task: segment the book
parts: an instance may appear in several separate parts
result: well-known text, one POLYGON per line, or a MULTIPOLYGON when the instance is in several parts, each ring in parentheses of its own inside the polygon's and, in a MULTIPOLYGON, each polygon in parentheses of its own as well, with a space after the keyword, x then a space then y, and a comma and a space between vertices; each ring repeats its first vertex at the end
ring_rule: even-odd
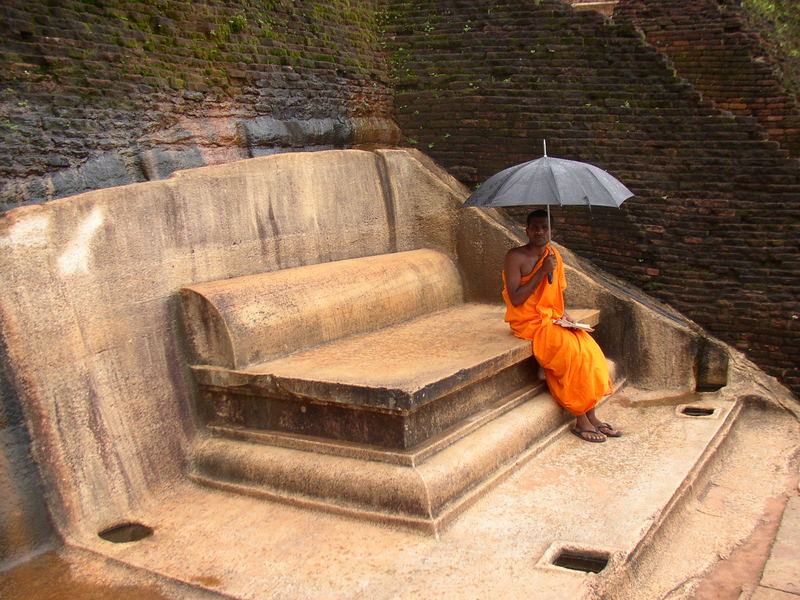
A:
POLYGON ((585 330, 590 332, 595 331, 593 327, 585 323, 573 322, 568 321, 562 318, 563 319, 553 319, 553 323, 565 328, 572 329, 580 329, 585 330))

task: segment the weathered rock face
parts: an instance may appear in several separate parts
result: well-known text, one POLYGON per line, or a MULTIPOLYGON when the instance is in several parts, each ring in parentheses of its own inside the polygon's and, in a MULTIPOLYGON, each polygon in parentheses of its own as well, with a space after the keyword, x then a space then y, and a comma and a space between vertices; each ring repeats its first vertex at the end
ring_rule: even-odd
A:
POLYGON ((94 189, 163 178, 177 170, 290 150, 336 148, 367 143, 394 144, 400 136, 391 116, 391 94, 378 44, 378 9, 373 2, 266 2, 257 7, 243 1, 214 4, 177 1, 164 3, 96 2, 76 0, 57 4, 6 2, 0 10, 3 55, 0 61, 0 128, 4 137, 0 154, 4 182, 0 190, 0 208, 62 197, 94 189))
MULTIPOLYGON (((188 450, 198 437, 196 396, 179 308, 179 289, 195 284, 331 261, 426 248, 440 252, 459 266, 465 299, 499 303, 500 269, 505 251, 521 241, 493 210, 459 209, 468 192, 417 151, 383 150, 372 152, 350 150, 276 155, 179 172, 168 179, 99 190, 55 201, 13 209, 0 215, 0 340, 4 348, 3 439, 9 441, 0 455, 0 499, 11 510, 0 514, 6 553, 1 558, 8 561, 51 539, 48 512, 56 531, 68 541, 95 535, 109 526, 131 520, 183 475, 188 450), (46 504, 29 503, 43 491, 46 504)), ((597 337, 605 349, 640 386, 648 389, 691 390, 702 332, 673 313, 665 318, 576 269, 567 250, 569 305, 597 305, 608 325, 597 337)))
MULTIPOLYGON (((467 185, 477 184, 501 169, 540 156, 544 138, 550 155, 593 163, 616 175, 636 194, 620 210, 575 208, 554 211, 556 239, 601 267, 669 303, 748 355, 766 370, 800 392, 800 373, 797 362, 800 281, 796 276, 800 177, 796 160, 786 157, 794 143, 784 136, 782 148, 755 119, 722 111, 677 74, 664 56, 638 34, 639 18, 654 40, 665 39, 674 53, 689 44, 698 46, 682 55, 690 62, 703 43, 714 44, 716 32, 727 36, 722 49, 739 40, 738 53, 749 48, 753 38, 726 32, 736 14, 721 12, 717 2, 620 1, 612 22, 591 11, 577 12, 557 0, 544 0, 533 5, 506 2, 494 3, 490 11, 480 3, 417 1, 411 10, 404 2, 392 2, 387 27, 394 36, 389 57, 396 89, 397 119, 409 142, 425 151, 467 185), (672 16, 691 4, 692 24, 672 16)), ((716 72, 742 71, 747 58, 721 51, 713 55, 716 72)), ((743 93, 762 78, 754 74, 756 81, 737 79, 743 93)), ((520 219, 527 209, 512 212, 520 219)))
MULTIPOLYGON (((349 151, 282 154, 184 172, 166 180, 122 186, 7 211, 0 216, 0 340, 3 350, 0 419, 0 517, 3 564, 47 544, 55 537, 50 515, 60 536, 91 535, 108 526, 135 517, 140 506, 181 476, 187 449, 196 432, 190 379, 178 319, 178 290, 184 285, 327 261, 430 247, 454 257, 457 245, 457 209, 465 191, 419 153, 349 151)), ((495 266, 509 241, 508 235, 484 236, 482 256, 493 254, 495 266)), ((465 262, 471 281, 484 277, 465 262)), ((489 277, 497 282, 496 268, 489 277)))
POLYGON ((12 384, 4 360, 0 364, 0 565, 22 558, 53 543, 55 538, 45 502, 39 473, 30 455, 30 439, 16 391, 12 384))
POLYGON ((94 531, 135 516, 138 505, 182 474, 186 446, 196 433, 190 398, 193 390, 182 348, 182 328, 178 322, 178 290, 185 285, 290 267, 428 246, 454 256, 456 245, 456 188, 442 171, 429 171, 406 152, 353 152, 290 153, 184 172, 166 180, 117 187, 5 212, 0 219, 0 289, 0 337, 6 349, 2 434, 9 444, 2 455, 3 540, 13 557, 49 535, 46 512, 42 503, 20 507, 39 494, 36 469, 26 455, 30 449, 42 475, 42 486, 57 529, 63 536, 94 531), (417 222, 427 213, 438 215, 429 222, 417 222), (38 533, 30 523, 42 523, 38 533))

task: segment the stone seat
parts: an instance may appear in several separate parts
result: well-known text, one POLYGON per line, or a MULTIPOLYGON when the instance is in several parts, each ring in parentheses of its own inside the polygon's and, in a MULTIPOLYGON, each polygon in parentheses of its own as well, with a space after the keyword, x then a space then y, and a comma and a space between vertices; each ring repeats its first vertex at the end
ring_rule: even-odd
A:
POLYGON ((492 398, 524 385, 531 375, 530 344, 512 336, 504 322, 502 307, 469 303, 448 308, 372 332, 352 336, 235 371, 198 367, 194 369, 199 382, 208 389, 227 390, 241 416, 239 423, 251 427, 320 436, 393 448, 409 448, 483 407, 492 398), (267 403, 272 410, 259 410, 267 403))
MULTIPOLYGON (((395 449, 409 449, 481 410, 499 398, 530 384, 534 373, 529 342, 513 337, 503 319, 503 306, 464 302, 460 276, 451 259, 431 249, 354 259, 193 286, 182 291, 188 327, 200 362, 191 367, 203 392, 204 412, 210 423, 316 436, 395 449), (276 348, 276 337, 284 347, 276 348)), ((591 320, 593 311, 581 311, 581 317, 591 320)))
MULTIPOLYGON (((537 379, 530 342, 515 338, 503 321, 504 306, 465 302, 459 270, 450 257, 432 250, 418 250, 307 266, 191 286, 181 291, 193 371, 200 390, 199 409, 211 435, 199 440, 191 452, 190 479, 211 487, 405 526, 430 533, 438 532, 470 504, 551 441, 569 417, 546 393, 545 383, 537 379)), ((578 319, 596 325, 598 310, 570 310, 578 319)))

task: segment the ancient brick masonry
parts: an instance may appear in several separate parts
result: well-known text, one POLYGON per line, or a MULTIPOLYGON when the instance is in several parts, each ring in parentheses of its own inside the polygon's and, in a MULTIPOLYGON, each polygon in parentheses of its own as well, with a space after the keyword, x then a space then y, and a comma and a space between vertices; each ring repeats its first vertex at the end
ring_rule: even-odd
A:
POLYGON ((175 170, 281 151, 398 142, 392 103, 408 142, 432 156, 466 184, 474 185, 505 166, 540 156, 544 137, 552 155, 594 162, 624 180, 637 194, 619 210, 560 211, 557 238, 608 271, 639 285, 745 351, 764 368, 798 390, 799 252, 800 176, 793 160, 798 137, 790 103, 771 77, 744 56, 757 48, 733 1, 722 10, 710 0, 622 0, 612 22, 593 12, 576 12, 557 0, 528 3, 478 0, 397 2, 283 0, 98 2, 73 0, 41 3, 5 2, 0 9, 3 54, 0 60, 0 208, 66 196, 91 189, 165 177, 175 170))
POLYGON ((4 2, 0 10, 3 52, 0 59, 0 178, 0 208, 65 196, 87 190, 164 177, 176 169, 230 161, 269 152, 344 146, 360 142, 395 142, 396 128, 391 120, 391 94, 385 75, 386 69, 377 40, 377 10, 373 2, 351 1, 322 3, 300 0, 205 2, 146 0, 139 2, 70 0, 55 2, 4 2))
POLYGON ((672 0, 668 2, 655 2, 643 0, 621 0, 615 10, 615 21, 630 21, 641 31, 646 40, 668 56, 678 73, 719 107, 738 116, 755 118, 771 138, 777 141, 793 156, 800 157, 800 112, 795 95, 785 89, 776 76, 776 65, 757 34, 747 28, 745 17, 738 3, 721 3, 716 0, 672 0))
POLYGON ((591 12, 575 12, 556 0, 522 4, 515 2, 441 2, 392 3, 389 26, 394 39, 389 60, 393 73, 399 122, 410 143, 419 146, 468 185, 476 184, 500 169, 542 155, 542 139, 547 139, 549 154, 598 164, 623 180, 637 194, 620 209, 556 210, 556 238, 609 272, 634 283, 672 305, 748 355, 769 372, 800 392, 797 349, 800 345, 800 281, 796 275, 800 266, 800 170, 754 120, 722 112, 677 75, 657 49, 643 40, 631 22, 610 22, 591 12))

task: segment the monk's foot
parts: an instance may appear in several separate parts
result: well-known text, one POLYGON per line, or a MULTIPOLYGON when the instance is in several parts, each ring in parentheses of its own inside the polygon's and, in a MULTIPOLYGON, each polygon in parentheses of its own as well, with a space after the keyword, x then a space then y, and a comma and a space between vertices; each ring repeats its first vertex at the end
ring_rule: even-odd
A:
POLYGON ((622 437, 622 432, 614 428, 611 424, 607 423, 601 423, 596 426, 596 430, 608 437, 622 437))
POLYGON ((609 423, 603 422, 598 419, 595 413, 594 409, 592 409, 578 419, 585 418, 588 423, 598 431, 608 437, 619 437, 623 434, 609 423))
POLYGON ((570 432, 574 435, 585 441, 595 443, 601 443, 606 441, 606 436, 594 429, 582 430, 575 428, 571 428, 570 432))

